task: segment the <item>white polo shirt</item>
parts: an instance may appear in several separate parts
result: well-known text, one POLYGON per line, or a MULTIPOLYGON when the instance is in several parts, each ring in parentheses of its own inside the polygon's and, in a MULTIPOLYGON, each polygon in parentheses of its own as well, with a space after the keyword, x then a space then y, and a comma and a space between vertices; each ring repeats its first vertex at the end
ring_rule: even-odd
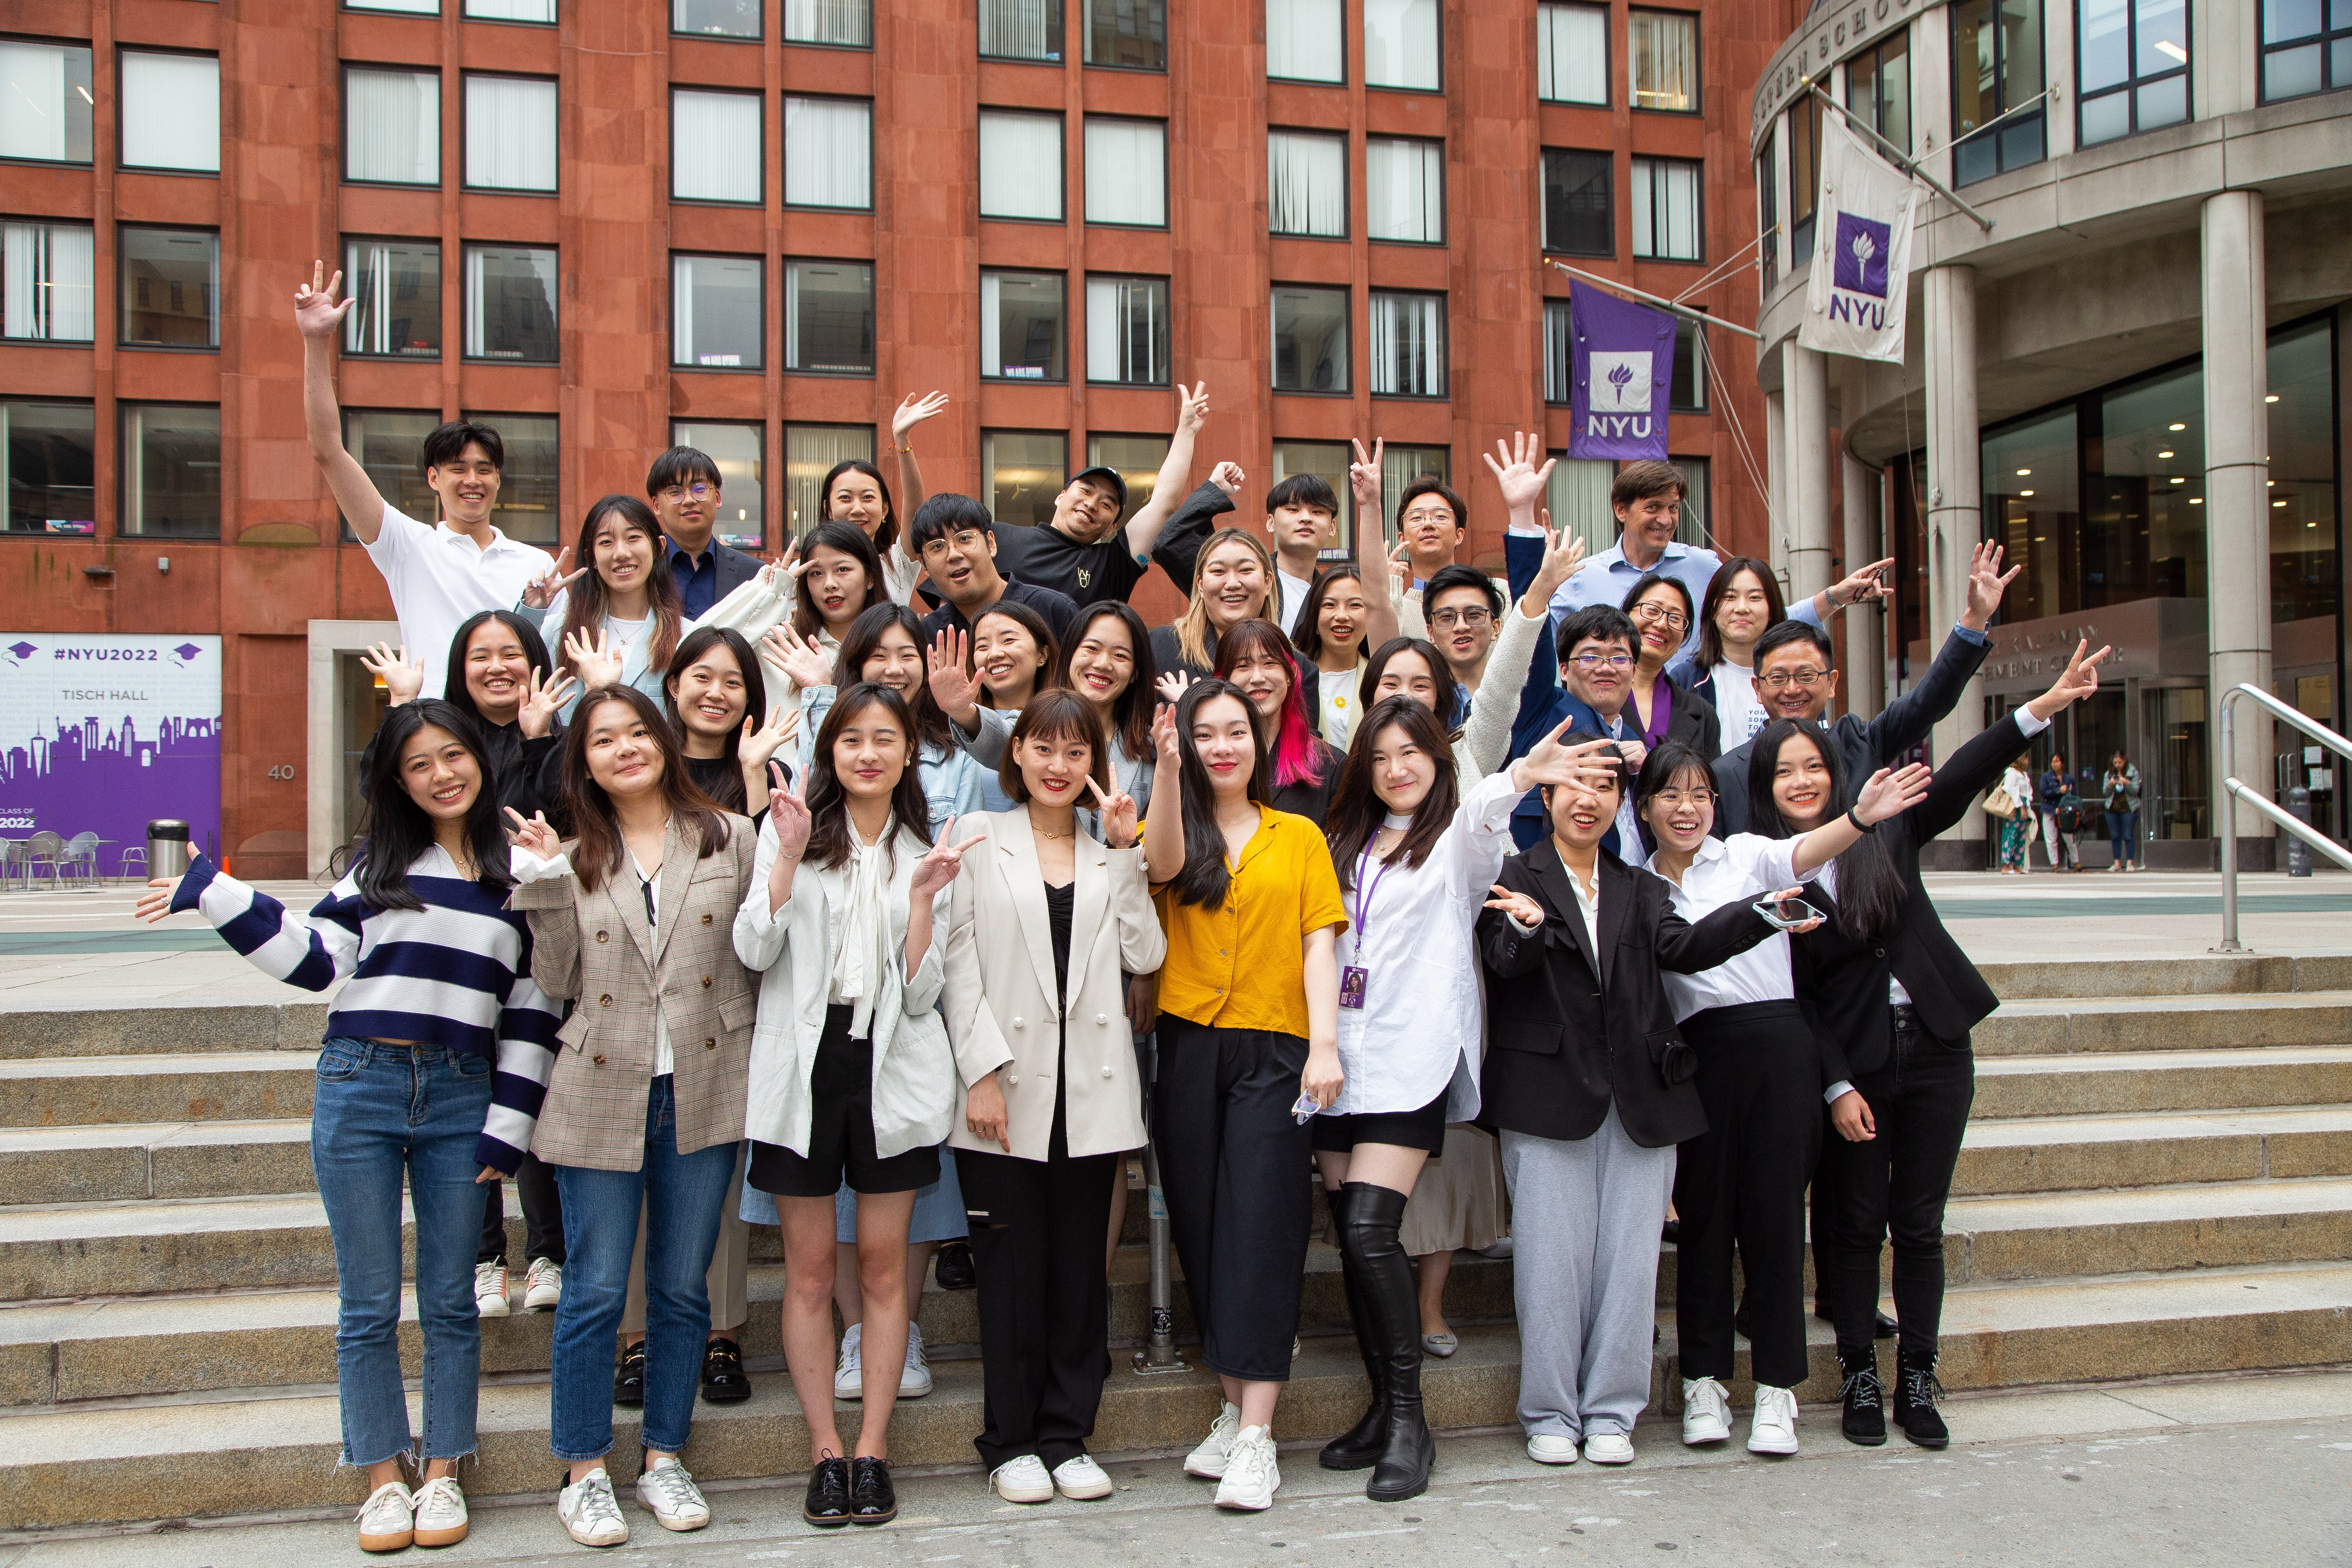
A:
POLYGON ((377 539, 365 549, 387 583, 408 653, 425 670, 421 695, 438 698, 444 690, 450 644, 460 624, 483 610, 515 608, 528 584, 553 571, 553 560, 545 551, 509 539, 493 526, 489 546, 478 548, 471 538, 439 524, 429 527, 386 506, 377 539))
MULTIPOLYGON (((1799 839, 1773 839, 1744 832, 1726 839, 1705 837, 1679 883, 1651 869, 1667 883, 1675 913, 1693 924, 1725 906, 1796 885, 1792 861, 1799 839)), ((1677 1024, 1706 1009, 1793 998, 1790 938, 1777 931, 1765 941, 1714 968, 1693 974, 1668 973, 1661 976, 1677 1024)))

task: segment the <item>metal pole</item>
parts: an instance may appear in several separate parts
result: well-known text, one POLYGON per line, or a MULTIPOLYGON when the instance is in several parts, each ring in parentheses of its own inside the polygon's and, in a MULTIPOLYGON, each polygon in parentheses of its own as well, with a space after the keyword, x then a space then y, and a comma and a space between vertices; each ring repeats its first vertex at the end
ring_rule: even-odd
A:
POLYGON ((1145 1344, 1135 1352, 1130 1364, 1139 1375, 1188 1371, 1175 1346, 1172 1308, 1172 1274, 1170 1264, 1171 1237, 1155 1146, 1147 1142, 1143 1155, 1150 1214, 1149 1242, 1150 1264, 1150 1322, 1145 1344))
MULTIPOLYGON (((1858 121, 1810 77, 1801 78, 1801 84, 1836 113, 1852 128, 1859 130, 1882 150, 1884 155, 1903 173, 1927 184, 1932 191, 1948 200, 1989 233, 1995 222, 1973 207, 1943 184, 1926 173, 1917 163, 1871 127, 1858 121)), ((1980 131, 1989 128, 1997 121, 1989 121, 1980 131)))
MULTIPOLYGON (((2235 952, 2245 951, 2238 940, 2238 923, 2236 816, 2234 794, 2225 787, 2222 791, 2222 834, 2220 857, 2223 906, 2223 934, 2218 952, 2235 952)), ((2220 708, 2220 744, 2218 759, 2226 773, 2234 759, 2234 690, 2223 694, 2220 708)))
POLYGON ((1635 299, 1676 316, 1704 326, 1718 326, 1740 332, 1760 342, 1765 341, 1762 333, 1732 321, 1683 306, 1615 280, 1592 274, 1547 257, 1549 263, 1572 277, 1635 299))

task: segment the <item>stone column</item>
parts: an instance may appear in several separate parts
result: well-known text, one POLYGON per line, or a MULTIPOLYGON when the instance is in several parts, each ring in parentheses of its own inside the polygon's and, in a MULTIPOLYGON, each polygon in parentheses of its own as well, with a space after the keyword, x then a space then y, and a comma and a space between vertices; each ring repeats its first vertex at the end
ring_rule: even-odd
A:
MULTIPOLYGON (((1885 640, 1885 613, 1876 607, 1860 607, 1842 612, 1847 660, 1843 687, 1847 710, 1864 717, 1874 716, 1884 706, 1885 640)), ((1875 515, 1879 476, 1849 452, 1840 452, 1844 559, 1849 573, 1882 557, 1875 515)))
POLYGON ((1801 347, 1792 337, 1782 344, 1782 395, 1789 482, 1783 487, 1789 542, 1789 599, 1791 604, 1818 593, 1832 582, 1831 498, 1827 363, 1822 352, 1801 347))
MULTIPOLYGON (((1981 538, 1981 472, 1977 385, 1976 298, 1973 269, 1966 265, 1932 268, 1924 275, 1927 479, 1927 547, 1929 585, 1926 650, 1931 661, 1964 606, 1971 552, 1981 538)), ((1934 727, 1931 759, 1939 766, 1982 728, 1981 682, 1972 680, 1953 712, 1934 727)), ((1963 815, 1958 836, 1979 840, 1985 835, 1984 814, 1971 810, 1963 815)))
MULTIPOLYGON (((2242 682, 2269 692, 2272 678, 2266 382, 2266 281, 2263 205, 2259 192, 2238 189, 2207 198, 2201 215, 2206 495, 2209 733, 2219 745, 2219 704, 2223 692, 2242 682)), ((2268 795, 2273 773, 2273 723, 2252 704, 2242 700, 2236 713, 2235 755, 2216 757, 2213 833, 2222 831, 2221 777, 2227 772, 2268 795)), ((2272 837, 2269 823, 2242 807, 2238 815, 2242 869, 2268 869, 2270 846, 2244 843, 2272 837)))
POLYGON ((1783 389, 1765 393, 1765 456, 1768 493, 1768 536, 1765 558, 1785 585, 1789 565, 1790 493, 1785 409, 1785 382, 1783 389))

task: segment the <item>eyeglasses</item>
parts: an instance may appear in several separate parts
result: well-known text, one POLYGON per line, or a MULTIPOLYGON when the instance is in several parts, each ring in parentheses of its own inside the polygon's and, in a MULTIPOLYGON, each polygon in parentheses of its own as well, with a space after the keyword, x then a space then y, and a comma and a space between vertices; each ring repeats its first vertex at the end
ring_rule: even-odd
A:
POLYGON ((1659 603, 1644 603, 1636 605, 1631 613, 1633 619, 1661 624, 1668 630, 1684 630, 1689 624, 1689 618, 1679 610, 1659 603))
POLYGON ((659 492, 658 499, 673 504, 688 498, 698 501, 707 500, 719 494, 719 487, 709 484, 698 482, 688 487, 671 486, 659 492))
POLYGON ((963 529, 945 537, 935 538, 926 542, 921 548, 921 555, 928 560, 942 557, 951 549, 959 552, 971 552, 981 549, 983 536, 980 530, 963 529))
POLYGON ((1400 521, 1404 523, 1418 524, 1455 524, 1455 519, 1450 510, 1439 509, 1428 510, 1416 510, 1403 515, 1400 521))
POLYGON ((1686 806, 1706 806, 1715 799, 1713 791, 1702 787, 1687 791, 1668 789, 1662 791, 1650 798, 1672 811, 1686 806))
POLYGON ((1580 671, 1590 674, 1605 668, 1612 670, 1622 671, 1631 667, 1634 661, 1632 656, 1624 653, 1606 654, 1587 653, 1574 656, 1567 662, 1580 671))
POLYGON ((1771 690, 1780 690, 1792 685, 1800 688, 1810 689, 1821 683, 1828 675, 1829 671, 1811 667, 1801 667, 1794 669, 1776 669, 1758 677, 1757 684, 1771 690))
POLYGON ((1458 625, 1465 628, 1474 629, 1491 624, 1494 616, 1487 608, 1451 608, 1435 611, 1427 617, 1430 626, 1439 628, 1450 628, 1458 625))

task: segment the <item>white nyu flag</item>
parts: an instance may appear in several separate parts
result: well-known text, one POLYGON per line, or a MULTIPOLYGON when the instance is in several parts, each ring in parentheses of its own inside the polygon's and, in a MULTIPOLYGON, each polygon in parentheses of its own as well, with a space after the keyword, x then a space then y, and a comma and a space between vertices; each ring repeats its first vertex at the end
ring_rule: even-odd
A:
POLYGON ((1806 310, 1799 331, 1799 342, 1811 349, 1898 363, 1903 361, 1908 253, 1921 187, 1864 146, 1832 112, 1822 117, 1820 189, 1806 310))

